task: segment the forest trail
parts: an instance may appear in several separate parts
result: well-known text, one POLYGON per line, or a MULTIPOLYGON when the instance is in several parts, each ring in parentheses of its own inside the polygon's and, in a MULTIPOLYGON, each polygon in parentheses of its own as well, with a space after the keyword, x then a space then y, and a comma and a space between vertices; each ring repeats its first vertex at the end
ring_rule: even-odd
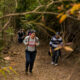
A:
MULTIPOLYGON (((10 63, 12 64, 16 64, 12 67, 17 71, 18 75, 19 74, 18 76, 14 74, 13 73, 10 77, 8 74, 8 79, 6 80, 79 80, 77 79, 70 79, 71 72, 72 68, 68 63, 66 63, 60 59, 60 63, 59 61, 60 64, 57 66, 52 65, 50 64, 51 62, 51 58, 48 54, 48 52, 49 46, 46 46, 46 43, 41 44, 38 48, 38 51, 34 66, 33 73, 32 75, 28 74, 30 75, 26 75, 25 72, 25 47, 27 47, 23 45, 25 44, 18 44, 14 43, 13 45, 12 43, 12 46, 9 50, 11 59, 10 63)), ((0 80, 5 80, 2 76, 2 78, 0 80)))

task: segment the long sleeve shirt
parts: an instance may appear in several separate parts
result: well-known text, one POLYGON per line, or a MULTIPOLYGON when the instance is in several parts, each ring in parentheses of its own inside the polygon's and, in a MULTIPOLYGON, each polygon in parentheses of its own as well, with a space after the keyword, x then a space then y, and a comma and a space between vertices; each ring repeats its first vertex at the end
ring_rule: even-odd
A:
POLYGON ((36 37, 33 39, 29 36, 25 37, 25 38, 23 42, 27 47, 25 48, 29 51, 31 51, 31 52, 36 50, 36 46, 40 45, 39 44, 39 39, 40 38, 36 37), (34 44, 38 43, 37 44, 37 45, 34 44))
POLYGON ((57 39, 54 35, 51 39, 50 44, 49 42, 50 46, 50 47, 54 48, 59 47, 57 46, 63 43, 62 41, 62 38, 61 37, 57 39))

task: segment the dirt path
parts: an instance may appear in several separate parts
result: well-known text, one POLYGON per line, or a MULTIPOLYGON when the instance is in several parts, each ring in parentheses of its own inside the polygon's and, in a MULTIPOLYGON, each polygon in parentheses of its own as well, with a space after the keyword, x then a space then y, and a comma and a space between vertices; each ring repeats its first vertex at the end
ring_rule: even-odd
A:
MULTIPOLYGON (((27 75, 25 73, 25 51, 24 53, 25 49, 25 46, 22 44, 18 44, 14 43, 12 47, 10 48, 9 52, 12 52, 10 53, 11 57, 11 60, 12 58, 11 63, 16 65, 14 67, 14 68, 18 73, 19 75, 18 76, 14 74, 13 73, 10 77, 8 74, 8 79, 6 80, 69 80, 69 76, 71 73, 70 74, 71 70, 71 66, 70 68, 69 65, 64 63, 65 62, 61 62, 63 61, 61 59, 60 62, 59 66, 55 66, 50 64, 51 62, 51 57, 47 55, 49 54, 47 53, 48 51, 48 46, 44 46, 46 45, 45 43, 40 45, 40 47, 38 49, 37 58, 36 58, 34 67, 33 71, 33 75, 29 75, 31 74, 27 75)), ((6 79, 2 78, 0 80, 4 80, 6 79)))

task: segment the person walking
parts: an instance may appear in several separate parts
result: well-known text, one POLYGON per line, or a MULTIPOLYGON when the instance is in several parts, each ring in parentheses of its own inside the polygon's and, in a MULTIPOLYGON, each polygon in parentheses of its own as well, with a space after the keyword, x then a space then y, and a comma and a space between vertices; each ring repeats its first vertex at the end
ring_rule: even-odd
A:
POLYGON ((23 41, 26 35, 25 29, 22 29, 23 37, 23 41))
POLYGON ((61 55, 61 50, 60 49, 55 51, 54 49, 58 47, 58 46, 62 46, 63 44, 62 37, 61 37, 59 32, 57 32, 56 35, 51 38, 50 45, 50 53, 52 53, 52 60, 51 64, 58 65, 58 60, 61 55))
POLYGON ((27 31, 27 35, 31 35, 31 29, 28 29, 27 31))
POLYGON ((36 38, 36 34, 35 30, 32 30, 31 33, 31 35, 25 37, 24 41, 23 41, 26 46, 27 46, 25 51, 26 53, 26 70, 25 70, 27 74, 28 72, 28 70, 31 74, 33 69, 35 58, 36 58, 37 48, 35 47, 39 46, 39 40, 37 36, 36 38))
POLYGON ((18 42, 20 43, 24 42, 23 41, 24 34, 22 29, 21 28, 18 32, 18 42))

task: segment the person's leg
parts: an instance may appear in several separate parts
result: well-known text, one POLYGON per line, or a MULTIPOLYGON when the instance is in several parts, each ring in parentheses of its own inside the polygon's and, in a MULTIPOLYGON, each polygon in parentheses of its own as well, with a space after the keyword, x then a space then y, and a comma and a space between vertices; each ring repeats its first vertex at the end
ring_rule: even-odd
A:
POLYGON ((58 60, 60 55, 59 51, 60 50, 56 51, 55 60, 55 64, 58 64, 58 60))
POLYGON ((21 44, 23 41, 23 39, 21 39, 21 44))
POLYGON ((21 43, 23 43, 24 37, 24 35, 22 39, 21 37, 21 43))
POLYGON ((52 60, 55 64, 55 53, 53 51, 52 60))
POLYGON ((53 47, 52 52, 52 60, 51 64, 54 64, 55 62, 55 52, 53 47))
POLYGON ((30 63, 30 54, 27 50, 26 53, 26 72, 28 72, 28 68, 30 63))
POLYGON ((22 39, 20 37, 19 39, 19 43, 22 43, 22 39))
POLYGON ((18 38, 18 43, 20 43, 20 38, 18 38))
POLYGON ((30 71, 31 73, 34 65, 34 63, 36 56, 36 52, 32 53, 31 52, 30 59, 30 71))

